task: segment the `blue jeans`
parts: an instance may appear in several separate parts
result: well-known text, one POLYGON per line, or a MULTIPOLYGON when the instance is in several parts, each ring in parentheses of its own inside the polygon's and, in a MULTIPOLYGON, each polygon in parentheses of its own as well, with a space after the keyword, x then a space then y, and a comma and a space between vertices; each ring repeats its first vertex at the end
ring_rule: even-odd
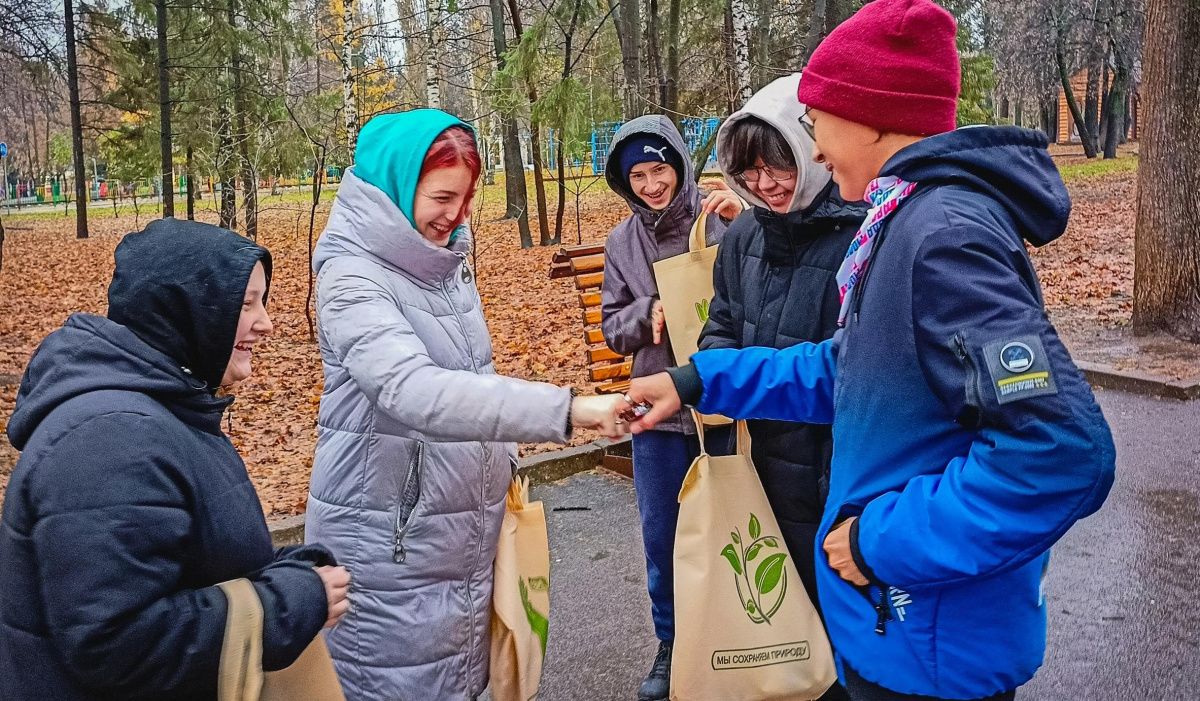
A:
MULTIPOLYGON (((684 478, 691 464, 700 452, 698 436, 674 432, 650 430, 632 437, 634 481, 641 520, 644 547, 647 563, 648 587, 656 636, 663 641, 674 641, 673 556, 676 527, 679 513, 678 496, 684 478)), ((706 442, 710 455, 724 455, 729 453, 730 427, 706 430, 706 442)))

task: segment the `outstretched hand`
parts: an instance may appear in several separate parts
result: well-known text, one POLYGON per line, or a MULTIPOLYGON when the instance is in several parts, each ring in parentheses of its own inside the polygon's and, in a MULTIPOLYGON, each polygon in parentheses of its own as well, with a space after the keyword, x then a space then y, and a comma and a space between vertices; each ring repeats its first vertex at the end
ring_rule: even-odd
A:
POLYGON ((665 372, 633 379, 629 390, 624 396, 630 408, 637 405, 649 405, 649 410, 642 416, 632 421, 629 425, 630 431, 635 434, 654 428, 657 424, 678 412, 683 406, 670 375, 665 372))
POLYGON ((620 395, 577 396, 571 400, 570 419, 573 427, 596 430, 609 438, 618 438, 626 434, 628 426, 620 416, 630 407, 620 395))

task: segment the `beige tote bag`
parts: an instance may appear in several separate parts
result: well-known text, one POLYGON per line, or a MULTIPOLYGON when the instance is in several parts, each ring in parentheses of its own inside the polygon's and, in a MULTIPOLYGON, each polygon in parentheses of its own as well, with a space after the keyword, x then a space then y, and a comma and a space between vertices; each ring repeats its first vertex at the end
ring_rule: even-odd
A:
POLYGON ((546 521, 542 502, 528 502, 528 478, 516 477, 510 486, 494 567, 493 612, 491 627, 490 682, 493 701, 528 701, 536 698, 540 683, 548 633, 550 604, 549 589, 550 564, 546 521))
POLYGON ((219 584, 228 599, 227 621, 220 660, 217 701, 345 701, 344 696, 323 636, 319 633, 295 662, 284 670, 264 673, 261 666, 262 650, 263 608, 251 581, 243 578, 219 584))
MULTIPOLYGON (((692 355, 698 351, 698 341, 709 315, 709 306, 714 294, 713 273, 719 246, 706 246, 705 228, 709 216, 701 214, 690 230, 688 252, 655 262, 653 267, 674 358, 677 365, 686 365, 692 355)), ((727 425, 731 420, 719 415, 703 415, 704 424, 711 426, 727 425)))
MULTIPOLYGON (((810 701, 818 698, 837 680, 832 651, 819 616, 797 572, 750 457, 750 437, 745 421, 737 422, 737 452, 730 456, 710 456, 702 451, 686 475, 679 496, 680 507, 674 554, 675 641, 673 651, 670 699, 681 701, 810 701)), ((703 424, 696 418, 703 447, 703 424)))
POLYGON ((654 274, 664 312, 674 358, 677 365, 685 365, 697 350, 699 337, 708 317, 708 307, 714 295, 713 272, 719 246, 706 246, 705 228, 708 216, 702 214, 692 226, 689 236, 689 250, 682 254, 653 263, 654 274))

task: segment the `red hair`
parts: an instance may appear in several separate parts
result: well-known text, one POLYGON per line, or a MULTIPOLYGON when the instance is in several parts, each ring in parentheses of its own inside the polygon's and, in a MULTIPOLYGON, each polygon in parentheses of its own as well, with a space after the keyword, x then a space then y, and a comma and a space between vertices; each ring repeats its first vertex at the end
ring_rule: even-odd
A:
POLYGON ((465 220, 467 210, 474 196, 482 165, 473 133, 464 126, 453 126, 440 133, 431 145, 424 158, 419 177, 423 178, 428 172, 442 168, 451 168, 461 165, 466 166, 471 174, 471 186, 464 204, 464 209, 459 215, 460 223, 465 220))

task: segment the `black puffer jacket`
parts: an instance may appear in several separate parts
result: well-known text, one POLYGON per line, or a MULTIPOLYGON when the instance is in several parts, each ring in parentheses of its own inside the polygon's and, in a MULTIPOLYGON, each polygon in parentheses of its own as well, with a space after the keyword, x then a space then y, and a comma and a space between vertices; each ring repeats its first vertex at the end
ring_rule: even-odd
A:
POLYGON ((270 268, 268 252, 238 235, 207 225, 164 220, 124 239, 117 249, 117 274, 110 291, 109 318, 77 313, 43 341, 27 368, 7 431, 13 445, 23 451, 8 485, 0 528, 0 699, 6 701, 128 699, 214 699, 227 604, 216 583, 244 576, 253 582, 264 607, 263 664, 269 670, 290 665, 322 627, 328 613, 324 588, 312 566, 333 563, 329 552, 318 546, 274 552, 260 505, 241 458, 221 429, 222 414, 231 401, 212 393, 230 357, 246 285, 257 261, 270 268))
MULTIPOLYGON (((699 345, 700 349, 758 346, 784 348, 805 341, 822 341, 835 333, 840 302, 834 276, 865 213, 865 206, 847 204, 833 194, 831 182, 809 209, 780 215, 758 206, 740 214, 725 234, 714 272, 715 295, 699 345)), ((826 492, 832 443, 830 427, 764 420, 750 421, 753 459, 790 550, 807 586, 812 584, 812 545, 826 492)))

